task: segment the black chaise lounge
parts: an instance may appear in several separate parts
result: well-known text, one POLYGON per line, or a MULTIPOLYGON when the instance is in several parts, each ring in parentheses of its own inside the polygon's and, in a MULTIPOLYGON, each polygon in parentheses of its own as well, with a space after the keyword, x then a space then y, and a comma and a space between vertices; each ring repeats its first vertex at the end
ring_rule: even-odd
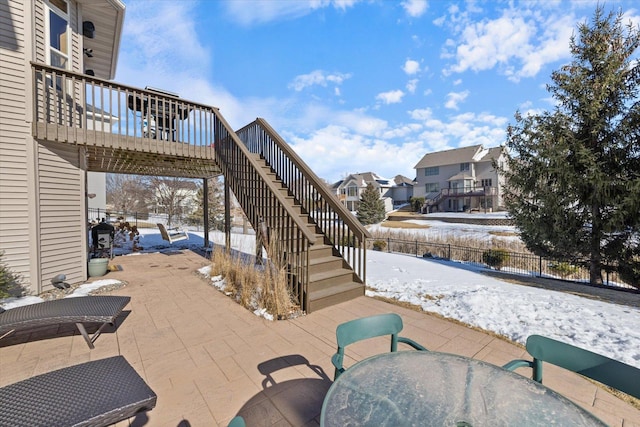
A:
POLYGON ((25 427, 54 426, 58 427, 107 426, 132 417, 140 412, 153 409, 156 404, 157 396, 122 355, 88 362, 40 375, 0 388, 0 427, 25 427))
POLYGON ((0 340, 14 332, 45 326, 68 323, 75 323, 90 348, 94 348, 93 343, 107 324, 113 324, 131 298, 127 296, 87 296, 83 297, 73 297, 54 300, 9 309, 4 311, 0 308, 0 340), (85 323, 97 323, 102 324, 90 338, 84 326, 85 323))

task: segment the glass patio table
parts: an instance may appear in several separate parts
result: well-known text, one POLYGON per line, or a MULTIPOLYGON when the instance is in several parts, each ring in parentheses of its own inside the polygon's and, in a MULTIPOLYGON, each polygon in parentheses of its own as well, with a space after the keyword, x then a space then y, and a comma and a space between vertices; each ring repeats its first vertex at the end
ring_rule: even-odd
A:
POLYGON ((474 359, 446 353, 414 351, 401 351, 381 354, 356 363, 339 376, 325 396, 321 413, 320 426, 455 426, 547 426, 551 425, 592 426, 602 426, 607 425, 590 413, 561 395, 534 381, 500 367, 474 359))

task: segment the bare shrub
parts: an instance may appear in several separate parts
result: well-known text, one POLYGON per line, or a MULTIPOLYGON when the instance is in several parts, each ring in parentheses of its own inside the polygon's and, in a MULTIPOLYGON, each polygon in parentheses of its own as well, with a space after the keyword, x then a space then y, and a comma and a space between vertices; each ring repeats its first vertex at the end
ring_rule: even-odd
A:
POLYGON ((562 278, 562 279, 566 279, 573 276, 577 274, 580 270, 579 266, 574 265, 567 262, 556 262, 554 263, 549 263, 548 268, 552 273, 562 278))
POLYGON ((483 262, 489 266, 499 270, 502 268, 505 263, 509 261, 510 257, 509 252, 503 249, 490 249, 483 252, 482 257, 483 262))
MULTIPOLYGON (((252 310, 263 309, 276 318, 285 318, 292 312, 295 307, 289 292, 288 281, 288 275, 285 260, 269 257, 263 266, 258 266, 248 262, 240 256, 233 256, 221 248, 216 248, 212 255, 211 276, 221 276, 225 279, 226 285, 224 292, 228 294, 244 307, 252 310)), ((281 253, 276 250, 277 243, 273 239, 267 250, 268 255, 281 253)))

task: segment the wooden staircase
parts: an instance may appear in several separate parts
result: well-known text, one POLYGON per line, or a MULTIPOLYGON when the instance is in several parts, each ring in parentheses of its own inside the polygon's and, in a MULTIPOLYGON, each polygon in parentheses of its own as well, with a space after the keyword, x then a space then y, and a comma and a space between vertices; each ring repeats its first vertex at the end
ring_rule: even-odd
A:
MULTIPOLYGON (((173 95, 152 90, 136 88, 78 73, 32 62, 33 88, 33 119, 32 136, 55 154, 85 161, 78 167, 97 172, 206 179, 222 174, 225 178, 225 197, 228 201, 232 190, 255 231, 265 228, 277 243, 274 257, 286 261, 288 282, 291 293, 305 311, 310 312, 364 294, 366 271, 366 242, 370 234, 276 132, 260 117, 235 133, 221 114, 218 108, 185 100, 173 95), (163 132, 146 132, 146 121, 158 115, 176 118, 165 122, 163 132), (51 81, 60 81, 60 90, 51 90, 51 81), (102 114, 87 115, 98 107, 102 114)), ((227 243, 230 239, 230 216, 227 211, 227 243)))
POLYGON ((282 194, 290 205, 291 210, 299 217, 301 221, 307 224, 308 230, 315 235, 315 243, 308 248, 309 261, 308 266, 309 276, 308 287, 305 295, 307 310, 309 312, 333 305, 364 295, 365 287, 363 282, 336 249, 311 216, 304 212, 302 206, 290 192, 288 187, 280 180, 265 159, 258 154, 251 154, 264 171, 265 175, 269 177, 272 183, 282 194))
POLYGON ((234 162, 219 161, 225 178, 255 230, 260 230, 261 224, 266 224, 269 235, 277 238, 284 253, 296 253, 287 260, 291 288, 305 311, 310 312, 364 295, 365 287, 366 238, 370 236, 357 220, 338 200, 264 120, 258 119, 235 133, 244 144, 243 151, 244 160, 239 162, 240 154, 233 153, 234 162))

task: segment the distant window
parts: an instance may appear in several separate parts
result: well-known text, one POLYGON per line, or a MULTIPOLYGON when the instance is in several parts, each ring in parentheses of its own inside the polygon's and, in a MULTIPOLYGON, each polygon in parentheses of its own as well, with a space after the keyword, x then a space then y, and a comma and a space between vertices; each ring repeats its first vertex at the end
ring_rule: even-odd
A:
POLYGON ((429 167, 425 168, 425 176, 434 176, 439 175, 439 167, 437 166, 435 167, 429 167))
POLYGON ((484 187, 492 187, 492 179, 482 179, 481 182, 481 186, 484 187))
POLYGON ((427 183, 426 186, 426 192, 429 193, 435 192, 439 192, 439 183, 427 183))
POLYGON ((462 172, 471 170, 470 169, 470 165, 467 161, 466 163, 461 163, 460 166, 460 171, 462 172))
POLYGON ((358 194, 358 190, 357 186, 353 185, 347 187, 347 195, 353 197, 357 196, 358 194))
POLYGON ((47 59, 48 64, 54 67, 66 69, 70 69, 69 58, 69 48, 70 34, 68 22, 69 21, 68 12, 68 6, 66 0, 51 0, 48 2, 49 10, 47 22, 48 28, 48 44, 47 48, 48 52, 47 59))

